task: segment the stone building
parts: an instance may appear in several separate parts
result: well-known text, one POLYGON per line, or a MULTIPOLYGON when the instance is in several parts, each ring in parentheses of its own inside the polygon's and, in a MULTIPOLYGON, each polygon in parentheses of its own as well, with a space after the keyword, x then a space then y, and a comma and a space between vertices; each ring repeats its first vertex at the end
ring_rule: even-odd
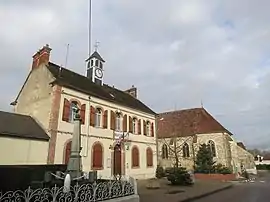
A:
POLYGON ((73 128, 74 107, 79 107, 82 120, 82 125, 81 129, 82 137, 82 159, 83 171, 98 170, 98 177, 108 178, 115 174, 128 175, 138 178, 149 178, 154 177, 157 163, 156 150, 155 118, 156 114, 138 99, 136 87, 123 91, 111 86, 105 84, 103 78, 105 66, 105 61, 96 50, 88 60, 87 76, 80 75, 70 70, 50 62, 50 48, 47 44, 33 56, 33 62, 31 70, 15 101, 11 104, 14 106, 14 112, 33 116, 39 121, 48 132, 50 140, 47 163, 54 164, 67 163, 70 155, 71 139, 73 128), (119 139, 120 135, 126 135, 124 140, 119 139))
POLYGON ((243 149, 238 146, 236 141, 232 137, 233 134, 224 127, 212 116, 203 108, 194 108, 192 109, 188 109, 163 113, 159 114, 157 118, 158 130, 157 128, 159 154, 158 163, 164 167, 172 167, 176 162, 176 155, 180 165, 190 170, 194 169, 196 154, 201 144, 209 144, 214 157, 214 161, 232 169, 235 173, 238 172, 237 166, 240 167, 240 159, 248 161, 249 156, 246 152, 242 151, 243 149))

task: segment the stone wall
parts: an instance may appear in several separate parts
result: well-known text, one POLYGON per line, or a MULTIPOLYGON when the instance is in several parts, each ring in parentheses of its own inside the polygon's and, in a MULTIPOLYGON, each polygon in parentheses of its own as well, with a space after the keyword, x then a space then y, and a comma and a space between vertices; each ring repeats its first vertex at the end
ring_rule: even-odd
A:
MULTIPOLYGON (((229 135, 225 133, 214 133, 210 134, 199 134, 195 136, 182 137, 176 138, 176 144, 177 152, 181 166, 185 167, 189 170, 193 170, 195 163, 195 156, 201 144, 207 144, 211 139, 215 143, 216 151, 216 157, 214 157, 214 161, 230 168, 232 168, 232 155, 229 142, 231 139, 229 135), (184 158, 183 153, 182 147, 185 142, 189 145, 189 149, 190 157, 184 158)), ((158 139, 159 159, 159 164, 163 167, 170 167, 174 165, 175 161, 175 153, 174 144, 170 144, 171 138, 165 139, 158 139), (168 147, 169 152, 168 159, 162 159, 162 147, 165 143, 168 147)))

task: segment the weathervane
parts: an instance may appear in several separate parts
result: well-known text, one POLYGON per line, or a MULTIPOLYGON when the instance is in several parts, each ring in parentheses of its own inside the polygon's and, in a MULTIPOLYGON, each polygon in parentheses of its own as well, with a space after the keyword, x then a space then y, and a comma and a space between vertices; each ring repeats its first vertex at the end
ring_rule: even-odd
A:
POLYGON ((95 50, 96 51, 97 51, 99 46, 100 42, 96 41, 94 46, 95 50))

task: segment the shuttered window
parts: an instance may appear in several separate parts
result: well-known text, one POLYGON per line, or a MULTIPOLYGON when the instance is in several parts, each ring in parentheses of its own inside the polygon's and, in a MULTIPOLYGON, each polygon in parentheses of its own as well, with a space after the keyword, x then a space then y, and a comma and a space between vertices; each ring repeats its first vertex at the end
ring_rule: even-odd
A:
POLYGON ((103 169, 103 150, 102 145, 98 142, 99 143, 94 143, 94 145, 92 147, 92 169, 98 170, 103 169))
POLYGON ((151 148, 149 146, 146 151, 147 166, 148 167, 152 167, 153 165, 153 153, 151 148))
POLYGON ((137 146, 133 146, 132 151, 132 167, 134 168, 139 167, 139 150, 137 146))
POLYGON ((71 141, 69 141, 66 145, 64 153, 65 154, 64 159, 64 164, 68 164, 69 158, 70 158, 71 150, 71 141))

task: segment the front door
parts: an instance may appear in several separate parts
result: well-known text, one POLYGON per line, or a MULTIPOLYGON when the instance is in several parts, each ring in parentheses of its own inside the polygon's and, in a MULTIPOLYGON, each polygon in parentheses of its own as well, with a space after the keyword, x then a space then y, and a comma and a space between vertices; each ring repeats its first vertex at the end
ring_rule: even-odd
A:
POLYGON ((121 152, 121 147, 120 145, 116 145, 114 148, 114 153, 113 168, 113 174, 116 175, 120 175, 122 174, 121 169, 122 165, 121 167, 122 164, 121 155, 122 150, 121 152))

